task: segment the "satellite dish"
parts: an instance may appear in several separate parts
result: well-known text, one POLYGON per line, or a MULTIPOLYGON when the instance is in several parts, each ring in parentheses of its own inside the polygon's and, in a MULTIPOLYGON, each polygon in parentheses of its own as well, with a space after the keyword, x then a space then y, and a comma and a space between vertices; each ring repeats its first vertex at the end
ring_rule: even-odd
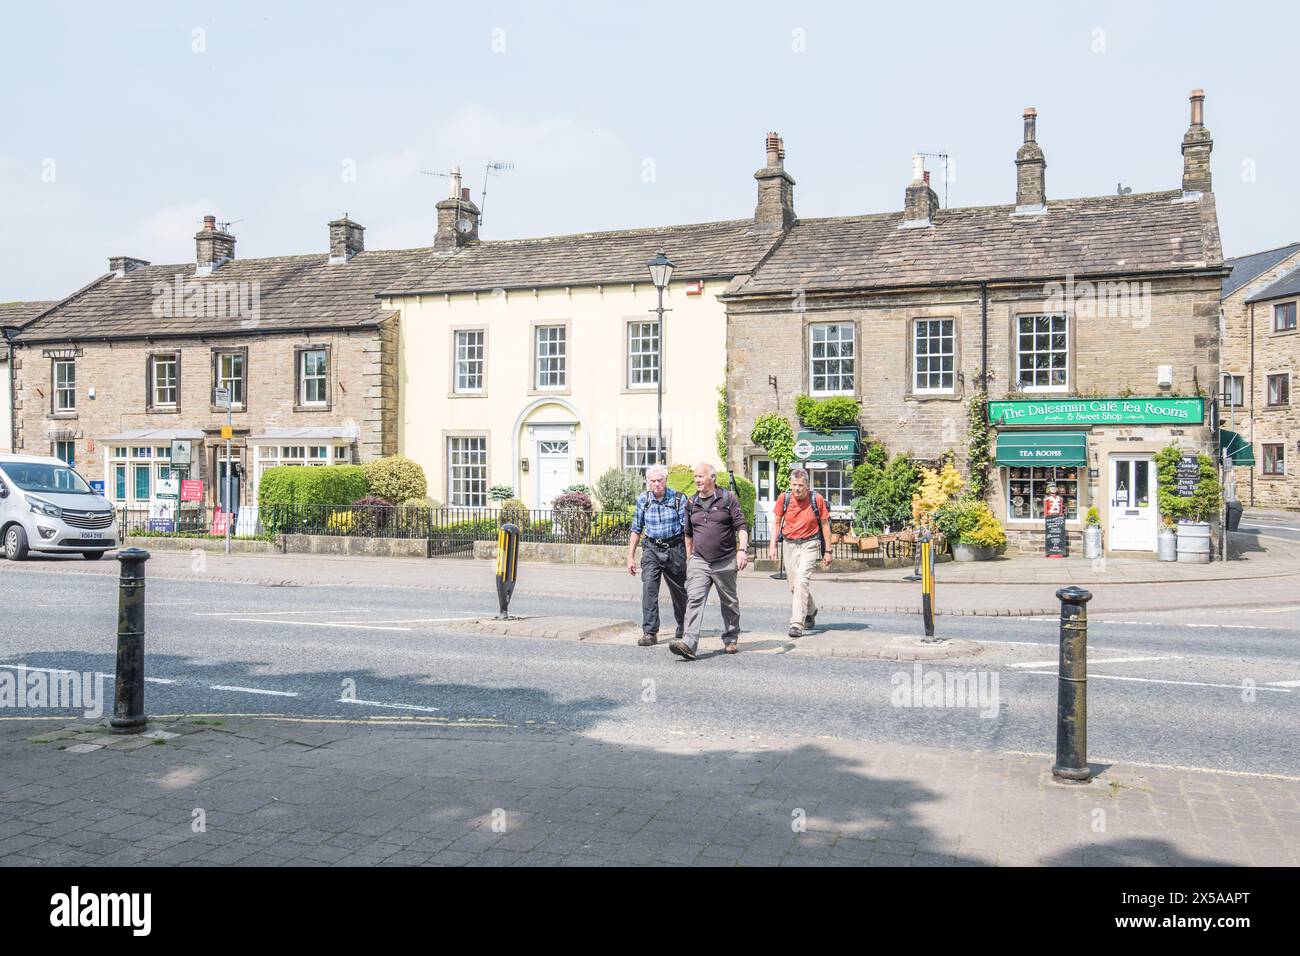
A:
POLYGON ((455 225, 456 231, 462 234, 467 234, 473 230, 473 223, 469 220, 465 218, 461 218, 456 221, 455 225))

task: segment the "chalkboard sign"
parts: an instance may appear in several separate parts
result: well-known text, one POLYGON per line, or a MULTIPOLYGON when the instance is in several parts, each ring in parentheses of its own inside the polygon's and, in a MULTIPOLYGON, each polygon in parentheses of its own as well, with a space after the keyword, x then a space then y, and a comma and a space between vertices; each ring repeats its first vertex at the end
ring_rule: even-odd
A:
POLYGON ((1047 557, 1068 557, 1068 537, 1066 532, 1064 515, 1045 517, 1045 552, 1047 557))
POLYGON ((1180 497, 1189 497, 1193 495, 1200 478, 1200 465, 1197 456, 1181 456, 1176 467, 1176 495, 1180 497))

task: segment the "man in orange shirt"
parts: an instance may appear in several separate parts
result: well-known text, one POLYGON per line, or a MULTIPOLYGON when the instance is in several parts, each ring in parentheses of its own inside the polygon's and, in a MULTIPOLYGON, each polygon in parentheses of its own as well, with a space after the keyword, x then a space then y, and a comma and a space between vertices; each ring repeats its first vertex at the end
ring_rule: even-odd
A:
POLYGON ((777 500, 774 510, 779 529, 778 534, 769 547, 769 560, 777 560, 778 541, 785 540, 785 568, 792 595, 792 610, 788 635, 793 638, 801 637, 805 630, 814 627, 817 608, 810 589, 812 572, 820 554, 825 568, 829 566, 832 559, 829 510, 823 496, 810 491, 808 474, 803 468, 795 468, 790 471, 789 490, 777 500))

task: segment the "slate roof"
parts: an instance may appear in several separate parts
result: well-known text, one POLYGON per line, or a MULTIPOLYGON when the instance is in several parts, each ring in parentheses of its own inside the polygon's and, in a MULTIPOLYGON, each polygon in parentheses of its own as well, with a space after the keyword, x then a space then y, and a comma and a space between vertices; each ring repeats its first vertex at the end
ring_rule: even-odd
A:
POLYGON ((1300 295, 1300 269, 1283 276, 1248 298, 1247 303, 1295 295, 1300 295))
POLYGON ((1223 282, 1221 296, 1225 298, 1246 285, 1263 273, 1272 269, 1288 258, 1300 252, 1300 243, 1293 243, 1288 245, 1226 260, 1225 264, 1231 266, 1233 271, 1223 282))
POLYGON ((142 266, 122 276, 108 274, 65 299, 21 332, 17 340, 28 343, 109 338, 165 337, 179 335, 245 335, 284 331, 372 327, 394 313, 383 309, 374 294, 428 255, 428 249, 362 252, 343 264, 330 264, 326 254, 230 260, 208 276, 195 278, 196 264, 142 266), (245 313, 185 317, 184 300, 193 288, 216 291, 212 283, 223 283, 226 290, 237 290, 245 282, 244 305, 252 303, 251 293, 256 290, 257 319, 253 323, 245 313), (156 315, 154 306, 162 300, 174 305, 177 274, 184 278, 180 315, 156 315), (165 301, 159 292, 168 289, 165 301))
POLYGON ((0 303, 0 328, 20 327, 50 307, 57 304, 53 301, 34 301, 30 302, 16 302, 0 303))
POLYGON ((661 247, 675 265, 674 279, 730 278, 751 271, 780 236, 777 230, 756 228, 752 219, 730 221, 514 240, 482 240, 451 253, 428 253, 405 277, 383 289, 385 295, 482 291, 650 281, 645 264, 661 247))
POLYGON ((1005 279, 1024 279, 1185 270, 1221 267, 1222 256, 1212 196, 1184 202, 1180 191, 1050 201, 1041 215, 1015 215, 1012 205, 938 210, 931 228, 899 228, 903 213, 800 220, 755 273, 734 283, 727 295, 868 289, 1005 279))

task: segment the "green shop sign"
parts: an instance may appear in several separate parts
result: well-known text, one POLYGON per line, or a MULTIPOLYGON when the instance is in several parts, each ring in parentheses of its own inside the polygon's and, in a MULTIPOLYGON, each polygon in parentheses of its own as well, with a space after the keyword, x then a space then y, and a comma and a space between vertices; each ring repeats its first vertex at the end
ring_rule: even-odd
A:
POLYGON ((858 455, 859 433, 857 429, 838 429, 828 433, 806 430, 798 432, 794 448, 795 457, 801 461, 855 461, 858 455))
POLYGON ((989 423, 999 426, 1172 424, 1183 425, 1200 425, 1204 419, 1204 399, 1199 397, 1184 398, 1107 398, 1093 399, 1081 398, 990 401, 988 405, 989 423))

